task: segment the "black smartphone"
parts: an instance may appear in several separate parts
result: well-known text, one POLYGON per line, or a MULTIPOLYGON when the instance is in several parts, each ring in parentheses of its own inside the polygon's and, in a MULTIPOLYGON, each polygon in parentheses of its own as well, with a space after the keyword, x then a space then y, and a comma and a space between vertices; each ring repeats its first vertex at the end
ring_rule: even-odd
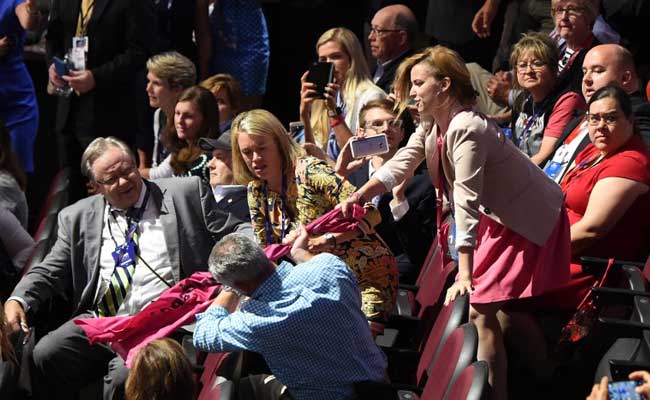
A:
POLYGON ((334 73, 333 63, 327 62, 316 62, 309 68, 309 72, 306 81, 310 82, 315 84, 317 93, 316 98, 324 98, 325 90, 327 84, 333 82, 333 71, 334 73))
POLYGON ((55 56, 54 58, 53 56, 53 64, 54 62, 56 72, 59 77, 61 77, 65 75, 68 75, 69 71, 68 65, 67 65, 66 61, 63 60, 55 56))
POLYGON ((650 365, 643 363, 625 360, 614 360, 610 359, 608 364, 610 368, 610 374, 612 378, 612 381, 623 381, 629 379, 629 374, 635 371, 642 370, 650 370, 650 365))

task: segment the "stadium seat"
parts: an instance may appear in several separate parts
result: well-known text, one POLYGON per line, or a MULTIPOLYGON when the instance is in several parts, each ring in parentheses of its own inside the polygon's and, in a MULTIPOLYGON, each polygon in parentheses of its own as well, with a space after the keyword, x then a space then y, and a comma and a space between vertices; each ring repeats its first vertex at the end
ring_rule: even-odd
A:
POLYGON ((488 380, 489 370, 486 361, 477 361, 464 369, 451 385, 449 392, 445 395, 444 400, 487 400, 489 392, 489 385, 488 380))

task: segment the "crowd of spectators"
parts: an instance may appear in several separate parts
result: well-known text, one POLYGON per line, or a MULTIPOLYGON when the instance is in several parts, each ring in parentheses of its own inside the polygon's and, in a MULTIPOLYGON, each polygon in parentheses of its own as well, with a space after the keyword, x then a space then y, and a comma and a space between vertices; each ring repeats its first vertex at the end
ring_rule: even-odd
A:
MULTIPOLYGON (((308 70, 300 73, 299 90, 290 98, 264 96, 276 76, 268 73, 274 24, 258 0, 52 0, 47 7, 36 0, 7 0, 0 7, 0 278, 0 395, 39 399, 69 399, 103 376, 103 399, 195 399, 200 390, 184 348, 171 338, 150 341, 131 361, 120 346, 90 340, 79 319, 137 316, 181 280, 208 271, 220 288, 209 307, 195 316, 193 347, 204 352, 248 351, 262 354, 269 373, 246 376, 238 385, 239 398, 354 398, 363 394, 360 384, 385 384, 387 359, 375 340, 395 311, 400 284, 414 285, 433 243, 458 272, 445 288, 443 305, 469 294, 469 320, 478 331, 477 359, 488 363, 491 400, 507 399, 513 391, 508 355, 528 346, 517 366, 546 369, 536 376, 553 376, 556 365, 547 344, 602 275, 581 265, 582 256, 645 262, 650 254, 650 104, 645 96, 649 67, 643 45, 621 21, 638 22, 647 8, 645 1, 569 0, 492 0, 408 2, 373 1, 356 4, 367 12, 366 38, 355 27, 332 23, 320 32, 313 48, 295 49, 331 66, 331 80, 321 89, 308 70), (34 143, 48 113, 36 95, 40 90, 55 99, 55 117, 51 127, 58 164, 67 171, 67 206, 57 214, 56 240, 43 259, 33 259, 35 214, 25 195, 44 172, 34 168, 34 143), (47 86, 36 88, 23 59, 26 36, 43 26, 47 86), (272 112, 274 103, 299 104, 292 117, 296 130, 272 112), (43 310, 60 306, 61 297, 67 306, 64 321, 48 327, 43 310), (567 317, 554 327, 541 326, 539 315, 549 309, 567 317), (355 155, 356 145, 379 143, 369 154, 355 155), (34 334, 36 341, 28 354, 19 346, 34 334)), ((607 399, 606 379, 593 386, 590 399, 607 399)), ((647 383, 650 375, 642 371, 629 376, 647 383)))

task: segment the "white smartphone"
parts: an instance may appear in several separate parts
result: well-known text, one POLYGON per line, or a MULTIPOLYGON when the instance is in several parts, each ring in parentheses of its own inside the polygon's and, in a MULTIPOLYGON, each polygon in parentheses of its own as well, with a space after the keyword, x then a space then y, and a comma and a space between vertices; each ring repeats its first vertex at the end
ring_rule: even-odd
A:
POLYGON ((385 153, 389 151, 386 134, 380 134, 378 135, 361 138, 353 138, 350 143, 351 151, 353 158, 357 159, 372 155, 376 155, 385 153))

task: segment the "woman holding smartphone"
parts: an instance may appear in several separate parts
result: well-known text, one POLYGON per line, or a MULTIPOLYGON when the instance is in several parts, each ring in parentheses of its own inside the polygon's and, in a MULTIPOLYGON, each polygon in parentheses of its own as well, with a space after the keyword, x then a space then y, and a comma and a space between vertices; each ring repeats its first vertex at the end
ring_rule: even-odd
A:
MULTIPOLYGON (((297 224, 307 224, 331 210, 356 189, 340 177, 322 160, 304 155, 300 146, 291 139, 278 119, 267 111, 258 109, 242 113, 235 118, 231 127, 231 137, 234 173, 239 184, 248 184, 248 201, 253 229, 258 243, 263 247, 276 243, 292 242, 297 224)), ((375 207, 369 203, 365 217, 354 231, 342 233, 327 233, 309 238, 309 250, 313 253, 329 252, 342 258, 355 274, 362 294, 362 308, 369 320, 383 320, 393 310, 398 282, 398 275, 395 258, 374 229, 381 219, 375 207)))
MULTIPOLYGON (((570 240, 569 225, 560 188, 553 182, 506 138, 494 122, 471 110, 476 97, 465 63, 455 51, 437 45, 405 60, 396 79, 396 96, 404 101, 411 97, 415 98, 423 122, 410 138, 406 147, 400 150, 363 186, 342 203, 345 213, 351 203, 361 202, 400 184, 425 159, 433 183, 438 189, 440 204, 443 194, 455 223, 453 240, 439 234, 443 242, 457 252, 458 272, 457 280, 447 291, 446 304, 465 293, 470 293, 470 318, 477 326, 479 334, 478 359, 487 361, 490 367, 490 379, 495 400, 506 398, 506 355, 497 313, 510 301, 538 295, 563 284, 569 277, 570 240)), ((443 221, 443 207, 438 203, 438 220, 443 221)))
POLYGON ((330 29, 321 35, 316 44, 316 49, 319 61, 332 63, 334 70, 334 78, 332 83, 328 84, 325 90, 324 99, 319 99, 315 84, 308 81, 309 72, 305 72, 301 79, 300 119, 304 124, 304 131, 305 143, 316 144, 319 149, 325 152, 331 159, 336 160, 341 149, 358 128, 358 116, 362 107, 369 101, 386 97, 385 93, 372 82, 367 64, 358 38, 349 29, 339 27, 330 29))

